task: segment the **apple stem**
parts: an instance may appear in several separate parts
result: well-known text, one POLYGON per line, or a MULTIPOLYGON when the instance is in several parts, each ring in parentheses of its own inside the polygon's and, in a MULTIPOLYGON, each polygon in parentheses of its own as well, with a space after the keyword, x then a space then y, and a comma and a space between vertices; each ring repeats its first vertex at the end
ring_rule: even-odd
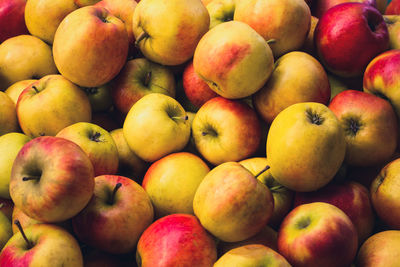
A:
POLYGON ((271 44, 276 43, 276 39, 270 39, 266 41, 267 44, 271 44))
POLYGON ((35 85, 32 85, 32 88, 36 91, 34 92, 39 93, 39 91, 35 85))
POLYGON ((20 222, 19 220, 15 220, 14 223, 15 224, 16 224, 19 230, 27 244, 28 248, 29 249, 33 248, 33 244, 29 241, 24 232, 20 222))
POLYGON ((255 175, 255 178, 259 178, 257 177, 259 176, 263 173, 269 169, 270 169, 270 167, 268 164, 267 166, 263 168, 260 172, 255 175))
POLYGON ((22 180, 24 181, 35 180, 39 180, 40 178, 40 176, 32 176, 28 177, 23 177, 22 180))
POLYGON ((138 46, 140 41, 141 41, 146 38, 149 37, 148 33, 147 33, 143 31, 138 37, 135 42, 135 46, 138 46))
POLYGON ((111 196, 110 204, 113 204, 114 203, 115 195, 117 191, 122 185, 121 183, 117 183, 115 186, 111 196))
POLYGON ((144 82, 144 86, 148 87, 147 86, 149 85, 152 74, 151 70, 150 72, 147 72, 145 78, 144 82))

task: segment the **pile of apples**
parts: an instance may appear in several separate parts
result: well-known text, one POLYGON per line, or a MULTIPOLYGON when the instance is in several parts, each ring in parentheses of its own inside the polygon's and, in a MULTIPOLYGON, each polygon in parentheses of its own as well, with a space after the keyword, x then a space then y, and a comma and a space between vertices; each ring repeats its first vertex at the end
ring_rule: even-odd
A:
POLYGON ((0 266, 73 266, 215 267, 256 266, 335 267, 360 266, 387 267, 399 265, 400 244, 400 0, 186 0, 0 0, 0 266))

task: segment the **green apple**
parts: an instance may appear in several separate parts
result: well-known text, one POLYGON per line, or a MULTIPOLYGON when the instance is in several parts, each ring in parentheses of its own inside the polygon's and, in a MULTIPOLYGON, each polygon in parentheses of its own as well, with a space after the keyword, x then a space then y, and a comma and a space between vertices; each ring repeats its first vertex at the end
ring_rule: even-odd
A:
POLYGON ((106 85, 101 85, 103 86, 93 87, 84 87, 83 89, 87 95, 89 99, 91 106, 92 111, 95 112, 107 111, 111 108, 112 104, 113 104, 109 87, 106 85))
POLYGON ((0 91, 3 91, 16 82, 28 79, 38 79, 46 75, 59 73, 54 62, 51 47, 39 38, 29 35, 20 35, 8 39, 0 44, 0 91))
POLYGON ((18 153, 25 143, 26 143, 32 139, 21 133, 10 133, 0 136, 0 197, 10 199, 9 186, 11 174, 11 170, 15 159, 18 153))
POLYGON ((18 120, 17 118, 16 107, 12 99, 5 93, 0 91, 0 136, 7 133, 20 131, 19 130, 18 120))
POLYGON ((11 225, 11 221, 8 219, 6 215, 1 212, 0 213, 0 251, 12 236, 13 234, 11 225))
POLYGON ((145 57, 152 61, 165 65, 178 65, 184 63, 192 57, 195 49, 200 39, 209 29, 209 15, 207 10, 200 0, 171 0, 167 1, 159 0, 148 0, 144 1, 140 1, 136 7, 133 17, 133 32, 136 39, 136 43, 145 57))
POLYGON ((209 13, 210 17, 210 29, 221 23, 233 20, 235 8, 236 0, 212 0, 206 7, 209 13))
POLYGON ((291 105, 279 113, 273 121, 270 127, 268 134, 266 148, 267 157, 271 167, 270 171, 272 175, 279 183, 288 188, 295 191, 313 191, 322 187, 332 180, 342 164, 346 151, 346 143, 344 131, 336 115, 326 106, 322 104, 314 102, 304 102, 291 105))
POLYGON ((261 230, 268 222, 272 215, 273 209, 273 198, 269 189, 263 184, 243 166, 236 162, 227 162, 219 165, 210 171, 204 178, 200 184, 194 196, 193 205, 194 213, 199 219, 201 223, 209 232, 222 241, 231 242, 241 241, 253 236, 261 230))
POLYGON ((79 145, 82 150, 87 154, 94 168, 94 175, 97 176, 105 174, 115 174, 118 169, 118 151, 114 141, 109 132, 96 124, 85 122, 79 122, 66 127, 57 133, 56 137, 61 137, 71 141, 79 145))
POLYGON ((61 75, 47 75, 24 89, 19 98, 16 109, 18 118, 22 131, 31 138, 44 135, 54 136, 62 129, 72 124, 79 122, 89 122, 91 119, 91 108, 89 100, 85 93, 77 86, 61 75))
POLYGON ((236 99, 250 96, 262 87, 270 76, 274 66, 274 60, 272 52, 267 42, 253 29, 248 25, 242 22, 234 21, 222 23, 209 30, 202 38, 199 42, 196 48, 193 59, 194 70, 202 79, 206 81, 210 88, 218 94, 226 98, 236 99))
POLYGON ((194 214, 193 209, 193 199, 199 185, 205 176, 209 171, 207 164, 199 157, 193 154, 185 152, 179 152, 170 154, 153 163, 148 169, 143 179, 142 186, 149 195, 154 207, 157 218, 167 215, 177 213, 194 214))
POLYGON ((185 111, 178 101, 171 97, 160 93, 151 93, 143 97, 133 105, 126 117, 123 126, 123 133, 128 144, 132 151, 142 159, 149 162, 153 162, 170 153, 179 151, 183 149, 189 141, 190 133, 190 125, 185 111))
POLYGON ((21 94, 23 90, 34 82, 38 80, 35 79, 26 79, 28 80, 23 80, 15 83, 8 87, 4 92, 12 99, 16 106, 20 94, 21 94))

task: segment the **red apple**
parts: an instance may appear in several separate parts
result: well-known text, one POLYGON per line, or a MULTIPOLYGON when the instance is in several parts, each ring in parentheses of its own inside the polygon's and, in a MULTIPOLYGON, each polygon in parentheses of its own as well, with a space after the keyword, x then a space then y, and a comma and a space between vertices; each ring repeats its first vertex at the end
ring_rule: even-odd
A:
POLYGON ((358 2, 368 4, 374 7, 376 7, 376 0, 315 0, 313 4, 312 9, 312 13, 315 17, 320 18, 322 17, 327 10, 335 6, 343 3, 352 2, 358 2))
POLYGON ((398 0, 392 0, 387 6, 385 11, 385 15, 400 15, 400 1, 398 0))
POLYGON ((25 23, 24 13, 26 4, 26 0, 0 0, 0 44, 7 39, 15 36, 25 34, 29 34, 28 30, 25 23))
POLYGON ((349 77, 362 75, 369 62, 377 55, 389 48, 389 37, 387 27, 382 16, 377 9, 369 5, 358 3, 345 3, 333 7, 326 12, 320 19, 315 29, 314 38, 318 55, 321 61, 329 71, 341 76, 349 77))
POLYGON ((216 244, 213 238, 201 225, 199 221, 195 216, 186 214, 172 214, 157 220, 146 229, 140 238, 137 246, 136 259, 138 266, 145 267, 165 267, 169 266, 192 267, 208 267, 213 265, 217 258, 216 244))

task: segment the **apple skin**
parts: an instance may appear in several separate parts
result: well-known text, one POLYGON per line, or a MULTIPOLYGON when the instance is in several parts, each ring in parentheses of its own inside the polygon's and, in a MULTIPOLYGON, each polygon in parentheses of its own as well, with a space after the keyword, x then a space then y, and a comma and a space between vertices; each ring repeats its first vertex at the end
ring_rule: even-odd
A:
POLYGON ((219 239, 226 242, 233 242, 242 241, 251 237, 258 233, 268 222, 272 215, 274 206, 273 197, 269 189, 263 184, 249 171, 237 162, 227 162, 221 164, 214 168, 206 175, 196 191, 193 202, 194 213, 199 219, 202 225, 212 234, 219 239))
POLYGON ((149 195, 155 209, 156 219, 174 213, 190 214, 194 215, 193 206, 193 199, 199 185, 205 176, 210 170, 206 163, 199 157, 193 154, 185 152, 179 152, 170 154, 153 163, 148 169, 144 177, 142 184, 143 188, 149 195))
POLYGON ((328 77, 322 65, 313 57, 305 52, 293 51, 282 56, 275 62, 275 66, 271 76, 263 87, 253 95, 252 100, 254 106, 258 113, 266 123, 271 124, 274 118, 284 109, 293 104, 303 102, 317 102, 327 105, 329 101, 331 92, 328 77))
POLYGON ((94 87, 102 85, 108 82, 117 75, 125 63, 128 55, 128 46, 129 42, 124 23, 119 19, 113 15, 103 7, 88 6, 75 10, 67 15, 58 27, 54 37, 53 48, 54 61, 60 73, 75 84, 84 87, 94 87))
MULTIPOLYGON (((274 179, 269 170, 267 170, 260 174, 257 178, 259 180, 268 187, 271 192, 274 199, 274 208, 272 216, 267 224, 271 226, 275 229, 278 228, 281 223, 283 219, 292 208, 294 192, 288 189, 281 185, 274 179)), ((266 157, 254 157, 252 158, 245 159, 239 162, 243 166, 247 169, 254 175, 259 174, 265 167, 270 165, 266 157)))
POLYGON ((397 182, 397 178, 399 174, 400 170, 400 159, 397 158, 384 166, 378 175, 371 184, 370 189, 371 198, 372 204, 377 215, 382 221, 392 229, 396 230, 400 229, 400 215, 396 211, 400 206, 400 200, 398 192, 399 192, 400 188, 397 182))
POLYGON ((234 18, 234 14, 236 5, 236 1, 234 0, 213 0, 208 4, 206 6, 210 16, 210 29, 221 23, 229 21, 232 21, 234 18))
POLYGON ((86 207, 76 216, 72 219, 73 229, 79 240, 101 250, 115 254, 121 254, 134 251, 140 236, 147 227, 152 223, 154 215, 153 208, 150 198, 141 186, 132 180, 126 177, 114 175, 104 175, 95 177, 95 184, 94 195, 86 207), (118 183, 122 184, 116 191, 114 199, 112 199, 112 193, 118 183))
POLYGON ((24 145, 26 143, 32 139, 21 133, 14 132, 6 134, 0 136, 0 197, 10 199, 9 186, 10 179, 11 175, 12 166, 15 159, 17 155, 20 150, 24 145))
POLYGON ((11 226, 11 222, 8 218, 4 213, 0 212, 0 250, 2 249, 7 242, 12 236, 13 234, 11 226))
POLYGON ((89 122, 91 119, 91 108, 89 100, 85 93, 77 86, 61 75, 56 74, 54 75, 48 75, 33 83, 25 89, 20 95, 18 99, 16 109, 19 123, 22 130, 25 134, 32 138, 45 135, 51 136, 55 136, 59 131, 68 126, 78 122, 89 122))
POLYGON ((215 242, 213 238, 202 226, 199 221, 195 216, 187 214, 172 214, 157 220, 150 225, 141 236, 137 246, 136 259, 138 266, 147 267, 151 267, 155 266, 162 267, 172 266, 189 267, 193 266, 200 267, 207 267, 212 266, 217 259, 217 252, 215 242))
POLYGON ((241 100, 232 100, 221 97, 215 97, 206 102, 198 111, 195 115, 192 126, 192 133, 194 140, 197 149, 205 159, 213 165, 217 165, 229 161, 238 161, 246 158, 252 155, 257 150, 261 140, 261 124, 254 110, 241 100))
POLYGON ((200 0, 171 0, 167 1, 159 0, 150 0, 146 1, 140 1, 137 6, 133 15, 132 24, 133 31, 136 40, 136 44, 147 59, 162 65, 179 65, 187 61, 192 58, 196 47, 199 41, 209 28, 210 18, 207 10, 200 0))
POLYGON ((387 28, 382 16, 376 8, 366 4, 349 2, 335 6, 330 9, 320 18, 315 30, 314 39, 316 47, 320 60, 327 69, 333 73, 345 77, 352 77, 362 75, 369 62, 376 56, 389 48, 389 36, 387 28))
POLYGON ((300 50, 305 52, 315 57, 316 57, 316 53, 314 41, 314 36, 315 28, 319 20, 317 17, 313 16, 311 16, 310 28, 307 36, 300 50))
POLYGON ((321 202, 315 202, 308 204, 304 204, 295 208, 286 216, 281 225, 278 234, 278 251, 282 255, 294 266, 305 267, 323 266, 325 267, 350 266, 356 255, 358 246, 357 232, 353 224, 346 214, 338 208, 330 204, 321 202))
POLYGON ((206 102, 212 98, 220 96, 212 90, 208 85, 200 76, 196 74, 195 69, 194 71, 193 61, 190 61, 185 68, 182 75, 184 92, 186 96, 193 105, 199 108, 206 102))
POLYGON ((152 62, 145 58, 137 58, 132 60, 127 61, 119 74, 110 82, 108 86, 110 90, 115 107, 124 114, 127 114, 134 103, 144 96, 151 93, 161 93, 175 98, 175 79, 171 70, 164 66, 152 62))
POLYGON ((110 90, 107 85, 101 85, 103 86, 95 87, 83 87, 82 89, 84 90, 88 97, 90 102, 91 108, 93 113, 106 112, 113 108, 112 107, 113 103, 112 104, 111 94, 110 90))
POLYGON ((398 0, 392 0, 387 6, 384 14, 387 15, 400 15, 400 1, 398 0))
POLYGON ((19 35, 6 40, 0 44, 0 65, 2 66, 0 69, 0 91, 3 91, 16 82, 28 79, 38 79, 46 75, 59 73, 54 62, 51 47, 39 38, 29 35, 19 35))
POLYGON ((234 15, 234 20, 246 23, 259 33, 266 41, 272 39, 276 40, 270 44, 274 57, 277 58, 286 53, 300 49, 305 40, 310 28, 311 12, 309 7, 304 0, 271 0, 267 1, 259 0, 241 0, 236 3, 234 15))
POLYGON ((15 83, 13 84, 4 91, 13 101, 15 104, 16 106, 19 96, 26 87, 30 86, 33 82, 38 81, 35 79, 26 79, 28 80, 23 80, 15 83))
POLYGON ((387 26, 389 35, 389 50, 395 49, 399 49, 400 47, 400 15, 384 15, 384 20, 387 26))
POLYGON ((350 219, 353 223, 358 233, 358 241, 360 246, 372 233, 373 227, 374 227, 375 217, 369 195, 369 190, 359 183, 352 181, 346 181, 341 183, 332 183, 316 191, 307 193, 297 192, 294 199, 294 207, 304 204, 315 202, 323 202, 331 204, 342 210, 350 219))
POLYGON ((363 92, 354 90, 345 90, 334 97, 328 106, 338 118, 344 130, 347 145, 345 161, 348 165, 367 166, 376 165, 384 162, 390 159, 396 150, 398 135, 398 126, 396 114, 389 102, 377 96, 363 92))
POLYGON ((71 141, 59 137, 43 136, 33 139, 24 145, 19 152, 14 162, 11 174, 10 185, 10 195, 15 205, 30 217, 37 220, 45 222, 57 222, 64 221, 74 216, 84 208, 89 201, 93 193, 94 187, 94 171, 90 160, 80 147, 71 141), (24 177, 36 178, 32 180, 24 180, 24 177))
POLYGON ((76 267, 83 267, 83 257, 78 243, 73 236, 61 227, 49 224, 36 224, 24 229, 24 232, 28 240, 33 244, 33 248, 29 249, 20 232, 14 234, 6 244, 0 254, 0 266, 6 267, 19 266, 53 266, 76 267))
POLYGON ((304 192, 317 190, 330 182, 341 166, 345 156, 346 150, 346 143, 344 133, 339 121, 333 112, 326 106, 322 104, 314 102, 304 102, 291 105, 279 113, 270 126, 267 138, 266 151, 271 168, 270 173, 280 184, 294 191, 304 192))
POLYGON ((4 213, 11 222, 12 220, 12 215, 14 208, 14 204, 11 199, 1 198, 0 199, 0 212, 4 213))
POLYGON ((14 132, 18 132, 19 130, 19 124, 18 122, 16 108, 14 103, 10 97, 5 93, 1 91, 0 92, 0 115, 1 113, 0 120, 0 136, 9 133, 14 132))
POLYGON ((234 21, 229 21, 218 25, 211 29, 202 37, 197 46, 193 58, 194 71, 208 84, 211 89, 224 98, 234 99, 244 98, 251 95, 261 88, 271 75, 273 68, 274 61, 272 51, 266 41, 257 32, 244 22, 234 21))
POLYGON ((359 250, 357 257, 356 266, 375 267, 379 267, 396 266, 398 263, 398 259, 400 255, 398 248, 400 245, 400 231, 396 230, 387 230, 385 231, 379 232, 369 237, 363 244, 359 250))
POLYGON ((377 6, 377 1, 375 0, 317 0, 319 1, 315 1, 314 5, 312 7, 312 13, 315 17, 320 18, 323 16, 326 11, 334 6, 344 3, 351 2, 358 2, 370 5, 376 8, 377 6))
POLYGON ((28 30, 25 23, 24 13, 27 0, 0 0, 0 29, 2 29, 0 33, 0 43, 4 42, 7 39, 18 35, 29 34, 28 30))
POLYGON ((123 126, 123 133, 128 144, 131 150, 143 160, 149 162, 153 162, 168 154, 182 150, 189 141, 190 133, 190 125, 185 111, 178 101, 171 97, 160 93, 151 93, 143 97, 134 104, 126 116, 123 126))
POLYGON ((66 15, 67 15, 78 8, 78 6, 74 4, 74 0, 28 0, 25 9, 25 22, 30 34, 39 38, 49 44, 53 43, 55 33, 59 25, 66 15))
POLYGON ((99 0, 74 0, 74 3, 79 7, 91 6, 96 4, 97 3, 101 1, 99 0))
POLYGON ((105 174, 115 174, 118 169, 118 151, 114 141, 109 132, 97 125, 86 122, 79 122, 63 128, 60 132, 57 133, 56 137, 64 138, 73 142, 80 146, 80 147, 87 155, 91 161, 94 169, 94 175, 97 176, 105 174))

